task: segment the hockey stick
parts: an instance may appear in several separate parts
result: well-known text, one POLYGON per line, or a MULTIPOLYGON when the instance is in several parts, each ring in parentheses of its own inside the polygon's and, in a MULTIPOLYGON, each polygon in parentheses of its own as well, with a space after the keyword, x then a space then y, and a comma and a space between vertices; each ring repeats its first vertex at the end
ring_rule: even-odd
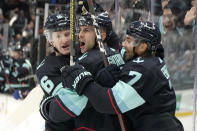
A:
MULTIPOLYGON (((13 113, 6 119, 4 127, 5 126, 7 125, 7 127, 12 125, 13 128, 17 126, 30 116, 36 111, 39 110, 39 106, 40 102, 42 99, 44 95, 44 94, 40 86, 37 86, 37 87, 31 90, 31 91, 23 101, 17 110, 13 113)), ((72 5, 71 8, 73 12, 70 17, 71 17, 71 40, 70 57, 70 63, 71 65, 74 64, 74 45, 75 37, 74 19, 75 17, 74 12, 75 0, 72 0, 70 4, 72 5)))
POLYGON ((75 64, 74 60, 75 52, 74 48, 75 40, 75 0, 70 0, 70 32, 71 36, 70 51, 70 65, 74 65, 75 64))
POLYGON ((105 51, 104 45, 102 41, 101 35, 100 28, 97 22, 96 21, 95 17, 95 13, 93 5, 93 1, 89 0, 87 0, 89 8, 89 11, 93 20, 94 29, 95 29, 96 36, 100 51, 102 53, 103 61, 104 59, 105 68, 108 64, 107 57, 106 49, 105 51))
MULTIPOLYGON (((95 13, 93 5, 93 0, 91 1, 92 0, 87 0, 89 8, 89 12, 91 13, 91 16, 93 20, 93 24, 94 26, 97 39, 97 40, 99 47, 100 51, 102 54, 105 66, 109 65, 108 64, 107 59, 107 54, 104 47, 102 40, 99 26, 95 19, 95 15, 94 15, 95 13)), ((127 131, 127 129, 125 121, 123 115, 120 113, 116 114, 118 115, 118 117, 122 131, 127 131)))
POLYGON ((28 76, 21 78, 16 79, 20 82, 26 80, 33 78, 35 78, 37 76, 33 74, 32 75, 28 75, 28 76))

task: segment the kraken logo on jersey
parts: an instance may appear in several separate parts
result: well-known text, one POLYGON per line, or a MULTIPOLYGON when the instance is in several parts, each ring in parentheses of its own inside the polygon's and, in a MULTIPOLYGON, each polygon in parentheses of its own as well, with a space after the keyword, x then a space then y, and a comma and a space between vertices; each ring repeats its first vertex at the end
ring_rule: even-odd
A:
POLYGON ((116 64, 118 66, 124 65, 125 64, 120 54, 117 54, 107 57, 109 63, 112 64, 116 64))
POLYGON ((83 77, 87 76, 91 76, 91 73, 86 71, 81 73, 75 78, 73 85, 72 85, 74 89, 75 89, 78 83, 83 77))

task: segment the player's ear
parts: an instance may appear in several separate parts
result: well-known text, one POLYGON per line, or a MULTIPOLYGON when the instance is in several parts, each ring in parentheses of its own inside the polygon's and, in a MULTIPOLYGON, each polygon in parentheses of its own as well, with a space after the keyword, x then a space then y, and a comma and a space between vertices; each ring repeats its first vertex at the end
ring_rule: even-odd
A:
POLYGON ((148 46, 147 43, 144 42, 140 44, 141 51, 144 52, 145 52, 148 46))
POLYGON ((147 43, 143 42, 139 44, 136 48, 136 50, 139 55, 144 54, 144 53, 146 50, 148 46, 147 43))

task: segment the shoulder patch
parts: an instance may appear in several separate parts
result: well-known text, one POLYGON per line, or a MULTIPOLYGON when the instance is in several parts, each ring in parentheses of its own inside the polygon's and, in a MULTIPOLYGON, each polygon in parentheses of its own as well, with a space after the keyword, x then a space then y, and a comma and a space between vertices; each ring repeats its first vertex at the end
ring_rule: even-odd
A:
POLYGON ((139 57, 135 59, 134 58, 133 62, 138 63, 143 63, 144 61, 145 60, 141 58, 143 57, 139 57))
POLYGON ((44 65, 45 59, 44 59, 37 68, 37 70, 42 66, 44 65))
POLYGON ((109 63, 112 64, 116 64, 118 66, 124 65, 124 61, 121 56, 120 54, 115 54, 107 57, 109 63))
POLYGON ((80 61, 86 57, 87 57, 87 52, 85 53, 77 59, 79 60, 80 61))

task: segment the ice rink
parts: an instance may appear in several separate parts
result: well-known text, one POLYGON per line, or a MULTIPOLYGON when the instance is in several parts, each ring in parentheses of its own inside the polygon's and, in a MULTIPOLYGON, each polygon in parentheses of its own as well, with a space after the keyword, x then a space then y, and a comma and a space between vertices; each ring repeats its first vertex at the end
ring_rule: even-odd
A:
MULTIPOLYGON (((31 115, 20 124, 16 126, 12 124, 11 124, 7 121, 6 120, 7 116, 17 109, 20 105, 22 101, 20 100, 15 100, 12 96, 8 96, 3 94, 0 94, 0 131, 36 131, 44 131, 44 121, 40 115, 38 111, 37 111, 31 115)), ((184 125, 185 131, 193 131, 193 116, 191 115, 185 115, 187 116, 178 117, 184 125)), ((21 117, 23 115, 22 111, 21 113, 21 117)), ((196 124, 197 126, 197 123, 196 124)))

